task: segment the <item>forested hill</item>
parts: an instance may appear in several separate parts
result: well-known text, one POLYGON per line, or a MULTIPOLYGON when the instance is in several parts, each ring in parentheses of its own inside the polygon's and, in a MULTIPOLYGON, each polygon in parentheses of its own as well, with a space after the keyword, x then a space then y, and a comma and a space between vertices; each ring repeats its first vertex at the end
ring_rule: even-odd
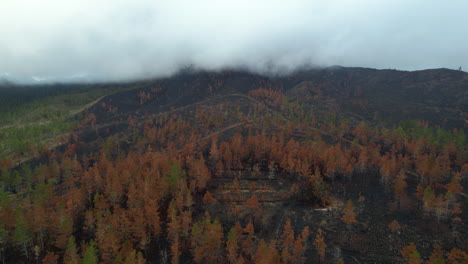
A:
POLYGON ((168 78, 121 84, 58 85, 43 87, 4 87, 1 99, 9 107, 0 107, 0 260, 6 263, 332 263, 468 263, 468 142, 464 131, 467 127, 468 89, 468 73, 443 69, 410 72, 356 68, 332 67, 298 72, 287 76, 266 76, 240 71, 203 72, 185 71, 168 78), (36 88, 34 96, 24 91, 36 88))

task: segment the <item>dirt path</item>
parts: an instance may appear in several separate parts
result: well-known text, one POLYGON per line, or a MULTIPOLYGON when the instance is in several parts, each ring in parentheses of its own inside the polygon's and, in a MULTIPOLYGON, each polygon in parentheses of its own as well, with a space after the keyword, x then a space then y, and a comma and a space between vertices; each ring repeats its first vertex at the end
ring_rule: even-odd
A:
POLYGON ((224 128, 211 134, 207 136, 206 136, 199 141, 205 140, 211 137, 219 134, 224 132, 228 130, 244 124, 245 124, 244 122, 240 122, 240 123, 235 124, 224 128))

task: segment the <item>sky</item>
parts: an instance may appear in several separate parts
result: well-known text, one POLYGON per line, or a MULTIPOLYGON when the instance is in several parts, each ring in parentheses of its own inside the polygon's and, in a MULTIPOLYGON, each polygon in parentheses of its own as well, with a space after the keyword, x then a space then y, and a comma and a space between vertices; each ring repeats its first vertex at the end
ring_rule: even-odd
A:
POLYGON ((310 67, 326 67, 336 65, 387 69, 416 70, 432 68, 468 69, 468 1, 461 0, 223 0, 18 0, 0 0, 0 76, 38 81, 56 80, 66 82, 83 79, 94 81, 117 81, 168 76, 187 66, 208 70, 220 70, 228 68, 240 68, 262 73, 286 74, 299 68, 310 67))

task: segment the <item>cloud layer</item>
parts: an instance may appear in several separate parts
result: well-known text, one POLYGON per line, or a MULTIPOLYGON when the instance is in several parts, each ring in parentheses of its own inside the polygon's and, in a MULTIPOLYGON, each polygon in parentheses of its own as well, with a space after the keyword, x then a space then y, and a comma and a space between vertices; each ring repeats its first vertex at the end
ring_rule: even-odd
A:
POLYGON ((462 0, 398 0, 386 1, 364 0, 300 0, 296 1, 272 0, 170 0, 68 0, 2 0, 0 22, 0 73, 66 80, 86 76, 94 81, 126 80, 170 75, 182 67, 188 65, 211 70, 236 67, 241 67, 260 72, 287 72, 306 65, 319 66, 341 65, 411 70, 429 68, 468 68, 468 35, 466 29, 468 22, 468 1, 462 0))

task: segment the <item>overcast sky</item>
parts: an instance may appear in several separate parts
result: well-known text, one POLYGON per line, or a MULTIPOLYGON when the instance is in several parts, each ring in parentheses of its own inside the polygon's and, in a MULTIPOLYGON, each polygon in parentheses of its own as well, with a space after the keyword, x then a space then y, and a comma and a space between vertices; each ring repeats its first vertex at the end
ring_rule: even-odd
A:
POLYGON ((280 0, 163 0, 0 0, 0 74, 31 76, 38 78, 56 78, 67 80, 71 77, 87 76, 95 80, 124 80, 168 75, 187 65, 213 70, 229 67, 242 67, 261 72, 268 71, 286 72, 305 65, 326 66, 339 65, 410 70, 445 67, 454 69, 460 66, 468 70, 468 0, 460 0, 280 0))

